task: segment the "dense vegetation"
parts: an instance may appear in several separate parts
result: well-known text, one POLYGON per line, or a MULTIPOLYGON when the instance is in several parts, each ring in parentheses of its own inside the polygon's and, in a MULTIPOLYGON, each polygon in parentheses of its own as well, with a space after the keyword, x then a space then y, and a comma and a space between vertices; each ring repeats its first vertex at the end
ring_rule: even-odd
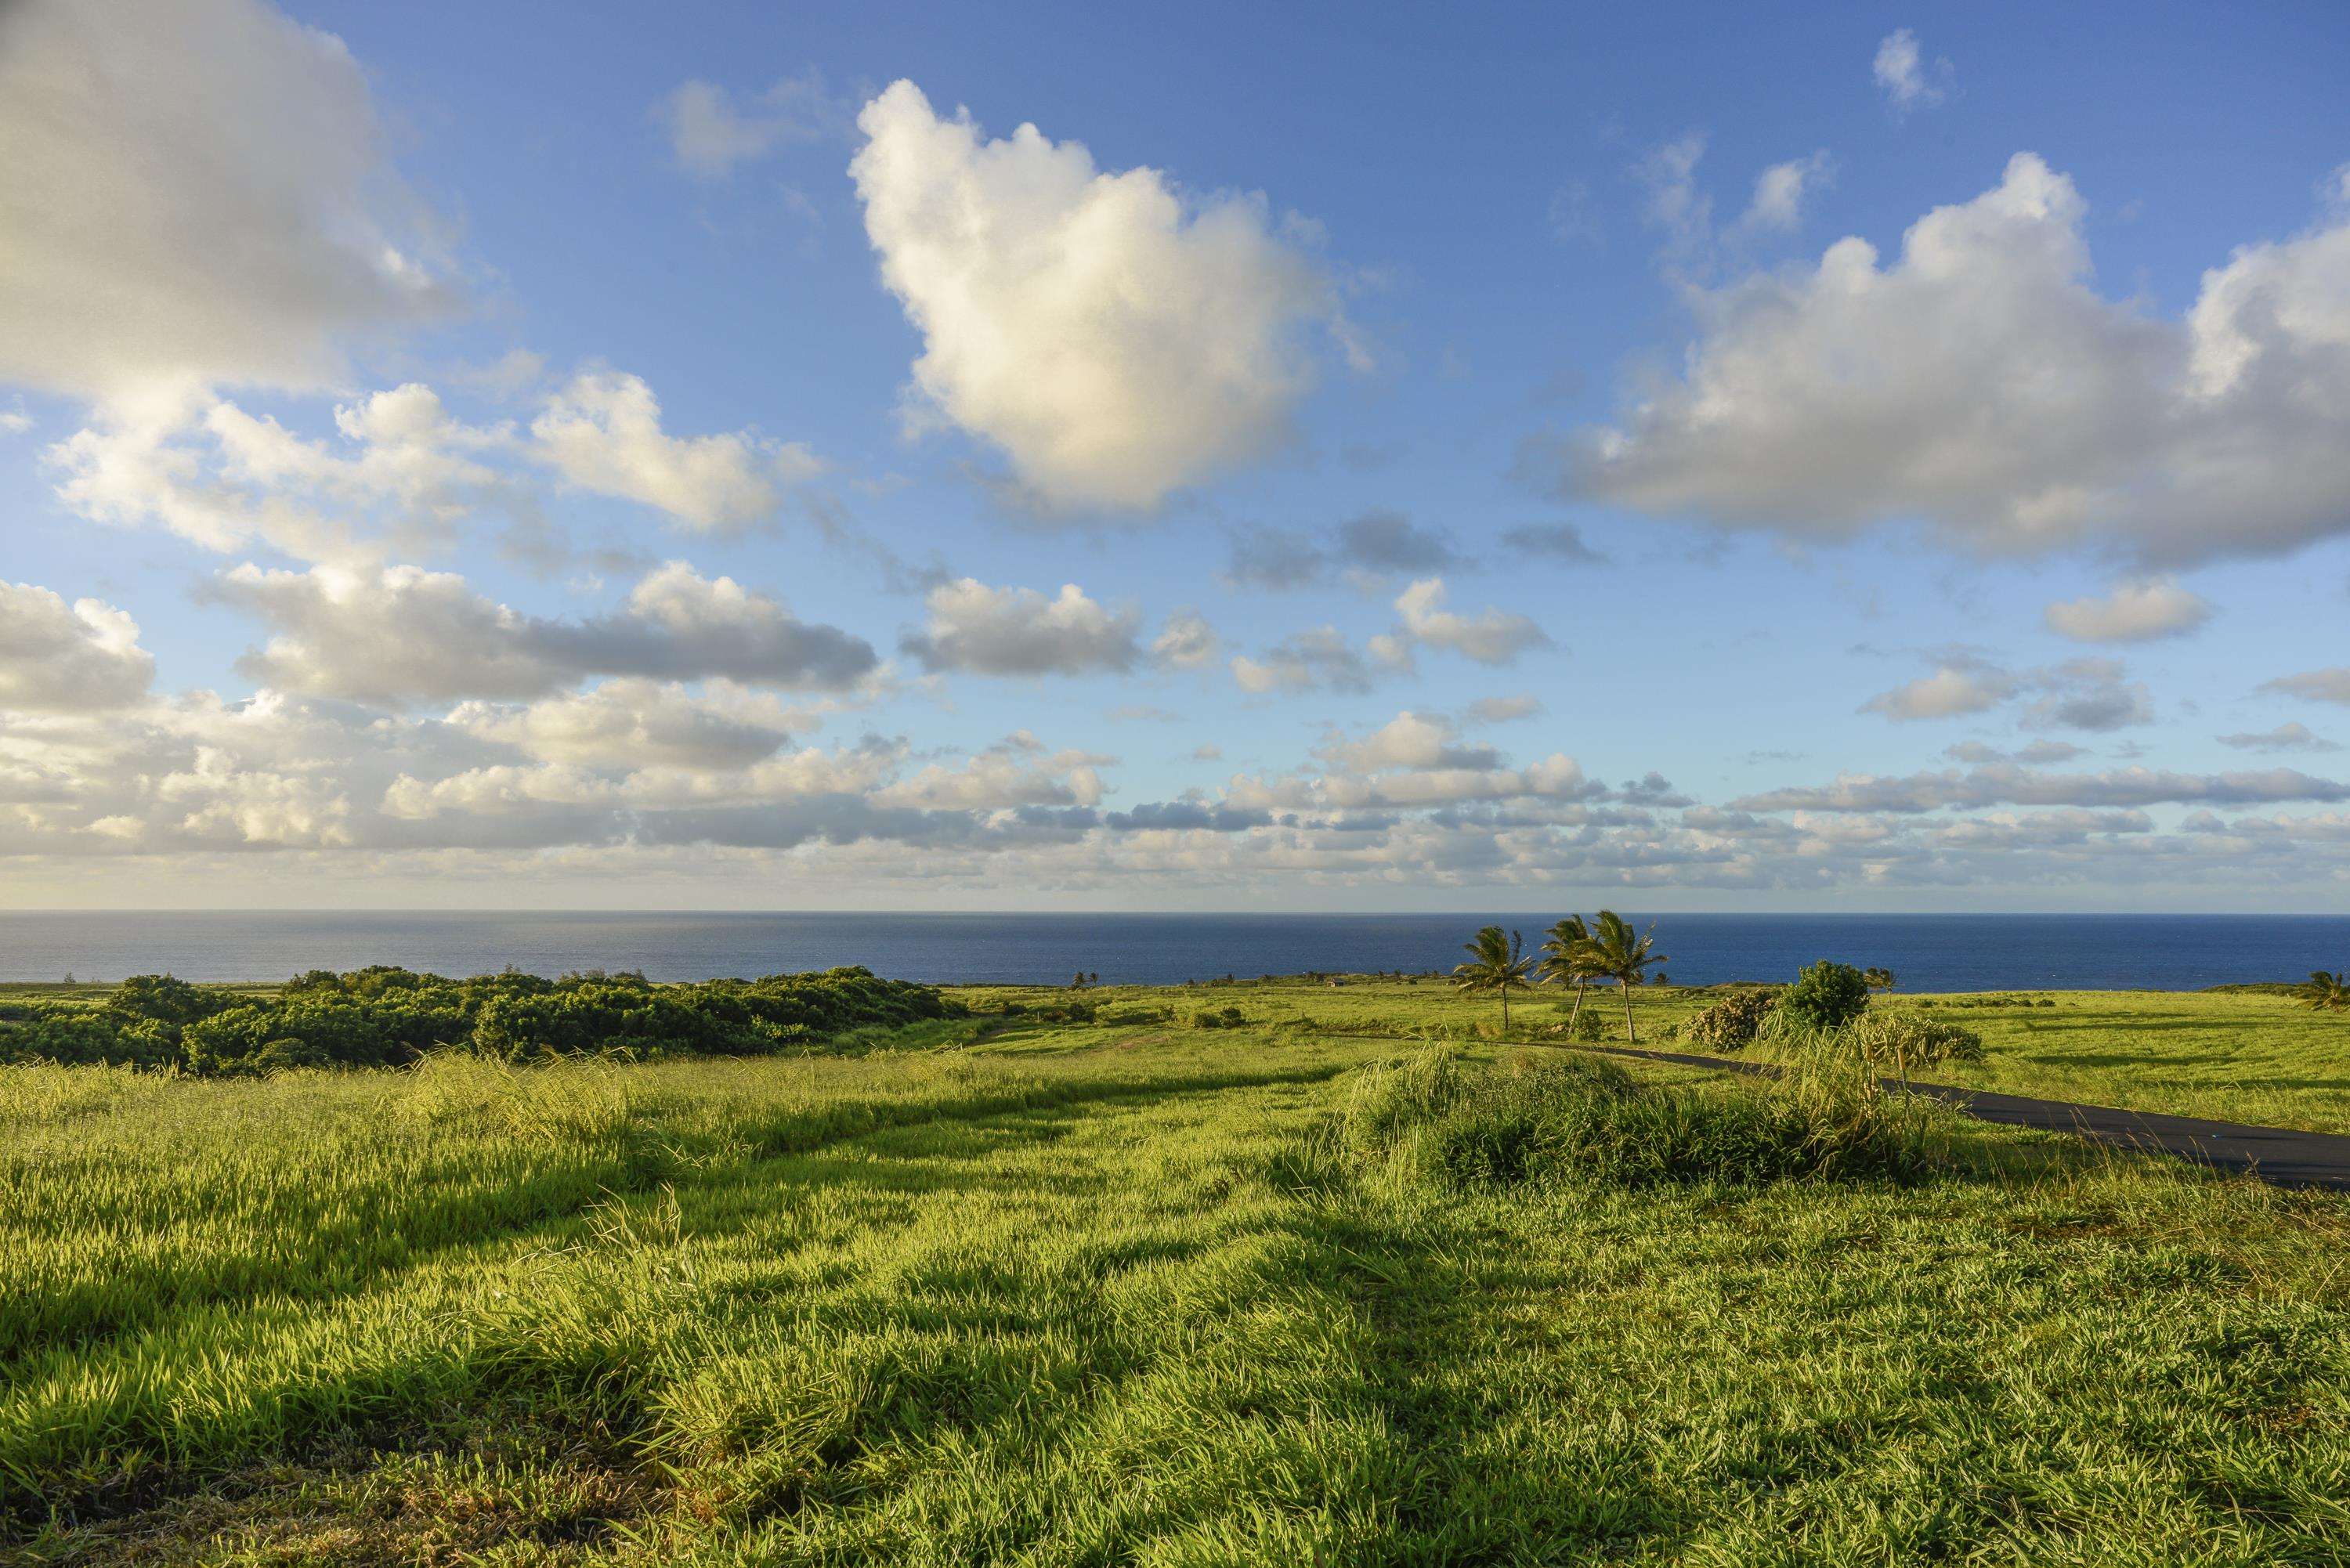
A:
POLYGON ((515 971, 460 981, 382 965, 347 973, 311 971, 265 996, 189 983, 168 976, 133 977, 99 1002, 0 1002, 0 1061, 172 1067, 207 1075, 262 1073, 307 1066, 395 1066, 438 1049, 459 1049, 508 1062, 586 1054, 622 1054, 641 1059, 684 1055, 750 1055, 815 1049, 858 1031, 890 1031, 963 1011, 931 987, 880 979, 861 967, 751 980, 657 986, 637 974, 577 973, 552 981, 515 971))
MULTIPOLYGON (((2243 1564, 2339 1561, 2350 1442, 2350 1203, 1976 1124, 1824 1074, 1776 1083, 1474 1039, 1398 1043, 1492 1028, 1499 1009, 1435 983, 1235 986, 1241 1027, 1187 1029, 1182 990, 1087 989, 1088 1019, 1040 1020, 1065 992, 957 992, 998 1027, 960 1048, 658 1062, 432 1052, 406 1070, 197 1078, 101 1067, 0 1070, 0 1561, 83 1563, 915 1564, 2111 1562, 2243 1564)), ((2197 1064, 2236 1037, 2273 1078, 2339 1041, 2339 1019, 2258 997, 2087 999, 1978 1013, 1990 1072, 2093 1074, 2126 1054, 2181 1109, 2241 1092, 2197 1064)), ((1648 987, 1658 1022, 1682 1021, 1721 996, 1648 987)), ((1572 1000, 1515 1008, 1521 1030, 1563 1029, 1572 1000)))

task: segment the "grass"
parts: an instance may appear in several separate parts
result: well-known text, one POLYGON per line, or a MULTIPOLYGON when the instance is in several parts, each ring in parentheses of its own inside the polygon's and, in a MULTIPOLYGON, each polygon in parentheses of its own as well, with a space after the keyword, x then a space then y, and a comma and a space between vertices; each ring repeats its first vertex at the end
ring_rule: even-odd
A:
POLYGON ((0 1101, 0 1563, 2340 1563, 2350 1526, 2350 1198, 2288 1192, 1892 1103, 1795 1102, 1746 1082, 1507 1044, 1398 1044, 1476 1018, 1434 987, 1295 985, 1100 994, 1093 1024, 1016 1023, 977 1045, 824 1058, 506 1067, 445 1057, 403 1071, 203 1082, 96 1069, 5 1069, 0 1101), (1807 1157, 1828 1134, 1918 1155, 1888 1162, 1807 1157), (1237 1005, 1243 1028, 1197 1032, 1182 1014, 1237 1005))
MULTIPOLYGON (((2014 1094, 2350 1134, 2350 1017, 2311 1012, 2288 996, 2233 988, 2220 992, 2027 992, 1963 995, 1882 994, 1873 1007, 1918 1008, 1981 1033, 1987 1048, 1983 1062, 1939 1064, 1920 1077, 2014 1094)), ((1321 1036, 1352 1034, 1391 1041, 1498 1037, 1498 1005, 1463 1002, 1440 981, 1352 981, 1341 987, 1295 979, 1226 986, 1110 989, 1094 993, 1107 1012, 1136 1016, 1232 1005, 1263 1031, 1321 1036)), ((1667 1030, 1720 998, 1719 992, 1668 986, 1638 992, 1634 1017, 1642 1047, 1690 1049, 1667 1037, 1667 1030)), ((1567 1004, 1545 987, 1539 1001, 1513 1001, 1514 1040, 1559 1039, 1567 1004)), ((1620 999, 1613 988, 1593 988, 1585 1005, 1603 1021, 1607 1043, 1626 1043, 1620 999)), ((983 1007, 1012 1000, 1066 999, 1067 992, 972 987, 954 993, 983 1007)))

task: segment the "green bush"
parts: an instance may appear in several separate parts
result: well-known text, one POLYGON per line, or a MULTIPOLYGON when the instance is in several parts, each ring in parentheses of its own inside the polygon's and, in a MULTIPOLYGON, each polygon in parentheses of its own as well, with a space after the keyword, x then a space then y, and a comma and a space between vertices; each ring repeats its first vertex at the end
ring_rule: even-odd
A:
POLYGON ((1824 960, 1803 970, 1778 1006, 1793 1023, 1814 1029, 1831 1030, 1841 1027, 1866 1012, 1870 991, 1860 971, 1849 965, 1824 960))
POLYGON ((1585 1042, 1596 1042, 1606 1038, 1606 1023, 1596 1009, 1586 1006, 1575 1016, 1571 1033, 1574 1039, 1585 1042))
POLYGON ((1198 1030, 1230 1029, 1246 1026, 1247 1021, 1237 1006, 1228 1006, 1221 1010, 1201 1010, 1191 1014, 1186 1021, 1189 1027, 1198 1030))
MULTIPOLYGON (((459 981, 386 965, 338 974, 317 970, 298 976, 273 997, 255 997, 160 976, 135 977, 95 1007, 49 1003, 17 1008, 0 1023, 0 1062, 111 1063, 218 1075, 259 1074, 292 1066, 381 1066, 404 1064, 436 1048, 453 1048, 515 1062, 603 1052, 648 1056, 760 1054, 818 1049, 855 1033, 855 1049, 868 1048, 876 1034, 965 1013, 934 988, 879 979, 862 968, 681 985, 655 985, 639 974, 591 972, 550 981, 513 971, 459 981)), ((1091 1019, 1092 1004, 1072 1002, 1066 1011, 1091 1019)))
POLYGON ((1506 1069, 1471 1065, 1448 1050, 1434 1048, 1361 1070, 1335 1134, 1340 1153, 1358 1173, 1377 1182, 1470 1189, 1481 1186, 1594 1182, 1624 1187, 1703 1184, 1743 1186, 1804 1179, 1908 1181, 1931 1175, 1939 1167, 1940 1112, 1925 1101, 1871 1094, 1855 1075, 1685 1087, 1645 1084, 1614 1064, 1572 1055, 1545 1064, 1506 1069))
POLYGON ((1774 989, 1737 992, 1692 1016, 1680 1027, 1681 1039, 1715 1053, 1736 1053, 1752 1044, 1764 1020, 1779 1003, 1782 992, 1774 989))

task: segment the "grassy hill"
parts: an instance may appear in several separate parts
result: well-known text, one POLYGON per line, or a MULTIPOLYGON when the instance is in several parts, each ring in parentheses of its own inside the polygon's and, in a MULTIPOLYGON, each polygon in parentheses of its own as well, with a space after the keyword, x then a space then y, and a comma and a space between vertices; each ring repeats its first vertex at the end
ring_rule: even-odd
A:
MULTIPOLYGON (((2350 1532, 2349 1203, 1974 1124, 1917 1104, 1770 1088, 1684 1069, 1603 1066, 1555 1044, 1474 1040, 1499 1013, 1425 984, 1293 982, 1146 992, 957 991, 983 1026, 853 1054, 515 1064, 447 1051, 399 1069, 199 1078, 103 1067, 0 1068, 0 1561, 190 1563, 899 1563, 2331 1562, 2350 1532)), ((2341 1113, 2319 1061, 2328 1037, 2272 997, 2056 997, 2054 1007, 1960 1009, 1991 1047, 1969 1071, 2112 1100, 2135 1081, 2173 1110, 2274 1102, 2321 1126, 2341 1113), (2247 1066, 2206 1060, 2240 1037, 2247 1066)), ((1639 995, 1643 1041, 1707 1000, 1663 990, 1639 995)), ((1530 1035, 1558 1023, 1547 1005, 1515 1010, 1530 1035)))

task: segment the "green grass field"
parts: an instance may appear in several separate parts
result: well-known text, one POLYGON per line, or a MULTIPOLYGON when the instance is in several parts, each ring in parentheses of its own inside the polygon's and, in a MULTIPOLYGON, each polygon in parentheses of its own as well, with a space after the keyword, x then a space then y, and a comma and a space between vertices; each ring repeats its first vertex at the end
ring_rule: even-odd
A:
MULTIPOLYGON (((1874 1007, 1929 1007, 1934 1014, 1981 1032, 1987 1052, 1982 1062, 1939 1064, 1919 1077, 2009 1093, 2350 1134, 2350 1017, 2313 1012, 2288 996, 2253 992, 2018 992, 1962 996, 1896 993, 1877 998, 1874 1007)), ((1395 1039, 1492 1038, 1500 1034, 1498 1003, 1461 999, 1441 981, 1351 981, 1338 988, 1300 978, 1227 986, 1118 989, 1098 993, 1130 1008, 1159 1006, 1180 1019, 1201 1009, 1236 1005, 1252 1023, 1272 1031, 1353 1032, 1395 1039)), ((1635 992, 1634 1025, 1643 1046, 1686 1050, 1665 1031, 1719 998, 1703 988, 1651 987, 1635 992)), ((1513 1037, 1532 1042, 1548 1040, 1567 1015, 1556 988, 1544 987, 1530 1000, 1513 1000, 1513 1037)), ((1603 1021, 1608 1044, 1627 1043, 1621 1000, 1613 987, 1592 989, 1585 1004, 1603 1021)), ((960 992, 983 1006, 997 996, 1045 1003, 1066 992, 989 988, 960 992)))
MULTIPOLYGON (((1932 1165, 1897 1179, 1829 1168, 1790 1179, 1637 1179, 1606 1158, 1510 1175, 1505 1106, 1563 1104, 1588 1057, 1546 1045, 1470 1044, 1452 1067, 1469 1109, 1421 1109, 1378 1064, 1499 1018, 1432 985, 1293 983, 1096 993, 1093 1023, 1016 1021, 973 1046, 859 1055, 511 1067, 442 1055, 411 1069, 204 1081, 92 1067, 0 1069, 0 1562, 286 1563, 2337 1563, 2350 1548, 2350 1197, 2282 1191, 1914 1107, 1898 1113, 1932 1165), (1232 1006, 1242 1027, 1187 1028, 1191 1012, 1232 1006)), ((2336 1127, 2344 1102, 2324 1023, 2262 997, 2056 997, 2056 1008, 1960 1010, 1992 1045, 1966 1073, 2028 1091, 2336 1127)), ((1636 1067, 1637 1090, 1684 1119, 1771 1092, 1694 1070, 1636 1067)), ((1641 994, 1642 1035, 1697 1004, 1669 991, 1641 994)), ((1553 1026, 1549 1002, 1517 1012, 1523 1031, 1553 1026)), ((982 1005, 1065 997, 986 990, 982 1005)))

